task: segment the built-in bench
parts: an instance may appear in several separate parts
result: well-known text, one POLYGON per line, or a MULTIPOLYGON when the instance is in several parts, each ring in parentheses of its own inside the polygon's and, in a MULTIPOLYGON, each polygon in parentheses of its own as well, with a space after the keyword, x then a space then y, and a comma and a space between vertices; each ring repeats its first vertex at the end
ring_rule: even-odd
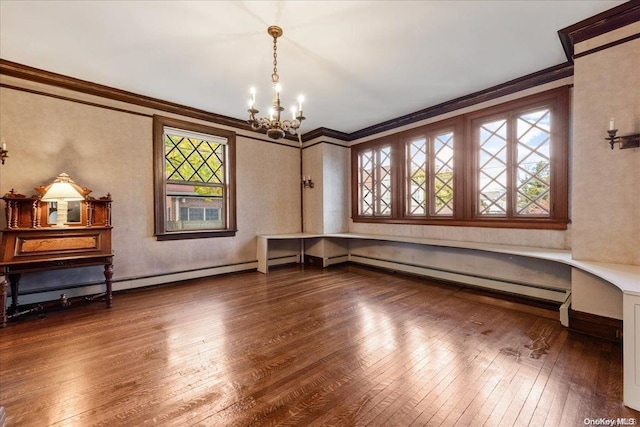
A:
MULTIPOLYGON (((347 242, 343 245, 337 245, 343 250, 332 250, 320 257, 323 267, 344 262, 372 264, 364 258, 352 253, 351 248, 352 243, 371 241, 399 243, 424 246, 478 251, 530 258, 563 264, 600 278, 618 288, 623 293, 623 316, 624 404, 640 411, 640 266, 636 266, 576 260, 572 258, 571 251, 533 247, 433 239, 411 237, 347 233, 330 233, 324 234, 302 233, 257 236, 257 249, 258 271, 267 274, 270 266, 294 262, 304 262, 306 249, 311 245, 315 246, 330 242, 347 242), (293 243, 297 246, 294 254, 289 244, 285 249, 278 246, 283 242, 293 243)), ((563 325, 568 326, 568 310, 571 299, 570 289, 554 288, 546 288, 515 283, 512 287, 505 290, 560 302, 560 319, 563 325)), ((414 273, 430 275, 431 270, 425 267, 382 260, 376 260, 376 265, 414 273)), ((454 275, 457 273, 448 271, 445 274, 454 275)), ((489 288, 492 281, 485 280, 489 288)))

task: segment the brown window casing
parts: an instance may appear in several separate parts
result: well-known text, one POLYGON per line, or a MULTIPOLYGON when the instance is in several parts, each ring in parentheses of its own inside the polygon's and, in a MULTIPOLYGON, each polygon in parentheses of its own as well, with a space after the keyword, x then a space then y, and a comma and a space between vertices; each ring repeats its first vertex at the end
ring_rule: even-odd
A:
POLYGON ((154 183, 155 235, 157 240, 177 240, 184 239, 234 236, 237 232, 236 217, 235 158, 235 132, 224 130, 181 120, 154 115, 153 120, 154 183), (167 215, 166 196, 165 157, 163 136, 165 127, 169 127, 194 132, 219 136, 227 139, 227 154, 224 167, 227 168, 227 177, 224 206, 225 211, 226 225, 224 229, 204 229, 171 231, 165 229, 167 215))
MULTIPOLYGON (((387 136, 351 147, 352 193, 352 218, 354 222, 462 226, 508 228, 549 229, 566 229, 569 221, 568 212, 568 151, 569 87, 562 87, 428 125, 387 136), (516 215, 512 208, 515 202, 516 175, 515 142, 513 137, 508 140, 508 168, 507 191, 509 200, 506 214, 501 216, 482 216, 477 214, 478 198, 477 164, 478 160, 478 124, 494 118, 506 118, 509 126, 514 127, 515 118, 520 112, 549 107, 551 124, 550 137, 550 204, 548 216, 516 215), (434 135, 446 131, 453 131, 454 137, 453 216, 433 215, 429 207, 425 215, 407 215, 407 185, 408 161, 404 144, 423 135, 428 141, 434 135), (391 215, 387 217, 359 215, 358 159, 361 152, 386 145, 391 146, 392 153, 391 168, 391 215)), ((428 162, 433 172, 433 157, 428 162)), ((433 189, 427 195, 430 202, 433 189)), ((511 128, 510 135, 515 132, 511 128)))

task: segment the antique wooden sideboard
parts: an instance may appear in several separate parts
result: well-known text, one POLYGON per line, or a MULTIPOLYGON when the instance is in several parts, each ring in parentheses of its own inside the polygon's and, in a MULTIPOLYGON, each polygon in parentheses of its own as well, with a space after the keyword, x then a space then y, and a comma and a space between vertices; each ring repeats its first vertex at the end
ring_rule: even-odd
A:
MULTIPOLYGON (((42 201, 41 194, 29 197, 16 193, 12 190, 1 199, 5 201, 6 227, 2 232, 0 248, 0 268, 10 283, 11 293, 11 307, 2 307, 0 322, 4 327, 8 318, 20 314, 18 298, 20 278, 23 273, 81 267, 103 265, 106 288, 105 299, 107 309, 112 305, 112 292, 113 258, 111 238, 111 195, 95 199, 89 196, 90 190, 83 188, 84 199, 69 206, 78 211, 69 216, 69 221, 65 227, 55 226, 52 217, 56 212, 56 204, 42 201)), ((2 305, 6 306, 6 284, 3 290, 5 301, 2 305)))

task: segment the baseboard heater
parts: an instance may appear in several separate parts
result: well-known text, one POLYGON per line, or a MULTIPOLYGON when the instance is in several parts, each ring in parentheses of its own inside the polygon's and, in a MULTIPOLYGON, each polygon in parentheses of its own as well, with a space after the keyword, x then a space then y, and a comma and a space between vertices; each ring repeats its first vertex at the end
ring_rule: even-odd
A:
MULTIPOLYGON (((257 261, 244 262, 189 270, 134 277, 124 278, 113 280, 113 292, 153 286, 231 273, 257 269, 257 261)), ((91 282, 71 285, 67 285, 31 290, 19 294, 19 305, 25 305, 36 304, 59 299, 61 292, 68 298, 84 297, 104 293, 105 289, 104 282, 91 282)), ((296 262, 297 257, 290 257, 296 262)), ((292 262, 288 259, 281 262, 292 262)))
MULTIPOLYGON (((569 310, 571 299, 571 290, 546 287, 535 284, 519 283, 498 279, 471 275, 412 264, 350 254, 347 258, 349 262, 417 275, 459 283, 467 285, 539 299, 556 302, 560 304, 559 310, 560 320, 565 327, 569 325, 569 310)), ((337 262, 330 262, 327 264, 337 264, 337 262)))

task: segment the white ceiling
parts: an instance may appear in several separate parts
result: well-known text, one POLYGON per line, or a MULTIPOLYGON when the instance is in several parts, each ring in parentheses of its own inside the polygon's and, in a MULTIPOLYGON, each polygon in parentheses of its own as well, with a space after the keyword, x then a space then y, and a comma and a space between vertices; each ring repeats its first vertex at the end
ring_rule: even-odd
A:
POLYGON ((306 97, 303 133, 321 126, 348 133, 566 62, 567 61, 556 31, 625 2, 613 1, 245 1, 25 1, 0 0, 0 57, 6 60, 244 120, 251 85, 258 87, 257 106, 264 113, 268 107, 272 66, 272 40, 265 30, 270 25, 280 25, 285 32, 278 42, 278 69, 283 89, 283 103, 287 110, 301 92, 306 97))

